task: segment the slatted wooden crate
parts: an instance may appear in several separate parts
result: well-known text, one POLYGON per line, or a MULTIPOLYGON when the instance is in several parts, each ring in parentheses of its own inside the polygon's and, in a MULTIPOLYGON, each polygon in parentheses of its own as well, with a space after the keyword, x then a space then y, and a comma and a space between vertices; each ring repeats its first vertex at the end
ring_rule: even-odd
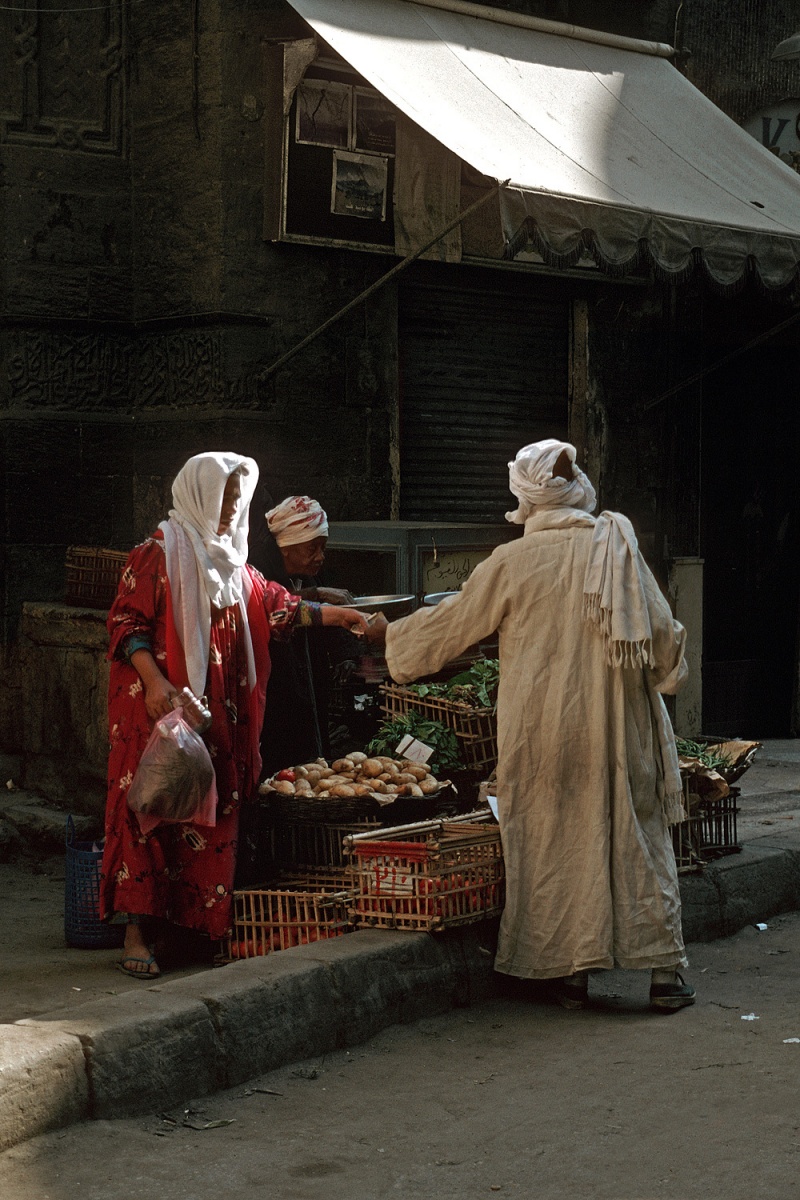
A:
POLYGON ((343 935, 356 928, 349 914, 355 899, 355 890, 351 874, 345 870, 312 872, 282 877, 261 888, 240 889, 234 892, 232 935, 223 941, 217 961, 226 962, 254 957, 343 935))
POLYGON ((494 766, 497 759, 497 722, 495 710, 476 707, 464 702, 450 700, 444 697, 428 695, 421 697, 409 689, 400 685, 388 683, 381 686, 382 708, 387 720, 391 721, 413 710, 423 716, 440 722, 455 733, 465 765, 476 770, 494 766))
POLYGON ((352 855, 352 869, 357 892, 352 914, 359 927, 436 931, 501 914, 505 899, 505 872, 499 828, 488 813, 457 821, 426 822, 381 831, 380 838, 368 833, 345 837, 345 845, 352 855))

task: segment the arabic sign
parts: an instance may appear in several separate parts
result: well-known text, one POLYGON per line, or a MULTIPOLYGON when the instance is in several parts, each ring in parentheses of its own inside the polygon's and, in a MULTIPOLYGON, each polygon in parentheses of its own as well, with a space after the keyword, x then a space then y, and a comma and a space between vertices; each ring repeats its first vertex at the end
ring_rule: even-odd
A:
POLYGON ((439 551, 436 556, 431 552, 422 556, 421 569, 422 592, 428 593, 458 590, 477 565, 490 556, 492 550, 475 548, 466 550, 450 551, 439 551))

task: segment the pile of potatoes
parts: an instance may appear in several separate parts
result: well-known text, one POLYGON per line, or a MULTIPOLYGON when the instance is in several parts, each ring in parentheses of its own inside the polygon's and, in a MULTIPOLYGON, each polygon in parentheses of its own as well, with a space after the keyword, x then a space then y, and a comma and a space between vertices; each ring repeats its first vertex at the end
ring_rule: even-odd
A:
POLYGON ((391 796, 427 796, 439 791, 445 784, 435 778, 427 765, 381 756, 371 757, 361 752, 354 752, 329 764, 323 759, 297 766, 290 771, 282 771, 273 779, 261 784, 261 792, 273 790, 281 794, 320 799, 365 797, 376 794, 391 796))

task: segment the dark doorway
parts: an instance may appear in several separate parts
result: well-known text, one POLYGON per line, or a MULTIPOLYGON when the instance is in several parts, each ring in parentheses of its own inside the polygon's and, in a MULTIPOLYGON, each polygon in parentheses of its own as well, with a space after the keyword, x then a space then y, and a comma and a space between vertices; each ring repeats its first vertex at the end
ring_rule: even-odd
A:
MULTIPOLYGON (((798 599, 800 591, 800 408, 797 394, 798 326, 791 326, 782 338, 764 342, 708 376, 704 384, 702 447, 702 553, 705 559, 704 608, 703 725, 707 734, 756 738, 794 735, 794 691, 797 668, 798 599)), ((708 305, 705 333, 707 361, 717 359, 785 318, 788 310, 747 296, 708 305)))

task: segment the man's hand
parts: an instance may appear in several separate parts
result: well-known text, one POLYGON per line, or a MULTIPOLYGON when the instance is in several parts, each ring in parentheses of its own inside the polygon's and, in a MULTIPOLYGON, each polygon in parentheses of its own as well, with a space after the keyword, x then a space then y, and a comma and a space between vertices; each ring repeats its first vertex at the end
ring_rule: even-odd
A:
POLYGON ((317 589, 317 598, 319 602, 340 606, 347 606, 354 598, 350 590, 325 587, 321 587, 317 589))

